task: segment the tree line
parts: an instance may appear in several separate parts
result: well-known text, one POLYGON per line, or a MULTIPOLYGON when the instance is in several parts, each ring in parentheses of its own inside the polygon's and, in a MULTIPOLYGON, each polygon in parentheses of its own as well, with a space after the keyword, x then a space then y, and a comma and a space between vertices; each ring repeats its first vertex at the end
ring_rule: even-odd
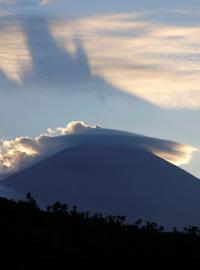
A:
POLYGON ((29 192, 25 201, 17 201, 0 198, 0 229, 1 233, 0 250, 0 262, 3 269, 71 269, 79 266, 95 269, 101 269, 107 267, 129 267, 131 269, 137 269, 145 266, 149 269, 163 269, 171 267, 191 267, 200 263, 200 231, 198 227, 192 226, 185 227, 180 232, 176 227, 170 232, 165 231, 164 227, 154 222, 143 222, 140 218, 132 224, 127 224, 124 216, 105 216, 101 214, 91 214, 88 212, 81 212, 75 207, 70 208, 67 204, 56 202, 52 205, 48 206, 46 210, 41 210, 29 192))

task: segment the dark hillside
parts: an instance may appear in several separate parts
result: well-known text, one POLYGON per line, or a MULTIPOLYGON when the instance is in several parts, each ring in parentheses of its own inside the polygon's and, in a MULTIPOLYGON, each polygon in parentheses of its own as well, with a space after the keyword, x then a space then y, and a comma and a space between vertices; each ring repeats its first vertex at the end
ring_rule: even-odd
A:
POLYGON ((91 216, 88 212, 84 213, 78 212, 76 208, 68 209, 67 205, 63 205, 57 202, 52 207, 48 207, 47 211, 42 211, 37 207, 36 203, 29 194, 26 202, 21 201, 17 203, 6 199, 0 199, 0 219, 1 239, 0 256, 2 269, 71 269, 81 265, 83 268, 90 267, 94 269, 106 267, 124 267, 129 264, 131 269, 138 269, 138 267, 148 266, 148 269, 162 269, 172 267, 181 267, 186 266, 191 267, 200 262, 199 252, 200 248, 200 243, 199 230, 195 227, 191 227, 185 228, 183 232, 178 232, 175 228, 173 232, 164 232, 164 228, 154 223, 147 222, 144 225, 140 219, 134 225, 125 225, 123 216, 114 217, 112 216, 104 217, 99 214, 91 216))

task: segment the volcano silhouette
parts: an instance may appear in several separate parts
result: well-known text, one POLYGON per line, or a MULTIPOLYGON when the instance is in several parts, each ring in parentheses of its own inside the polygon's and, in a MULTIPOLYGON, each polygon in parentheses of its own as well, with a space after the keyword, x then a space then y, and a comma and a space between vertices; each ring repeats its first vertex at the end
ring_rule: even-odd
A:
POLYGON ((158 222, 168 227, 173 226, 182 226, 190 224, 195 225, 200 225, 200 183, 198 179, 176 166, 162 159, 147 151, 139 149, 134 149, 124 146, 110 145, 94 143, 87 143, 64 150, 28 168, 10 176, 3 180, 3 185, 13 189, 22 194, 30 192, 39 203, 47 205, 58 200, 67 203, 71 206, 75 205, 81 210, 106 214, 125 215, 128 222, 133 221, 139 218, 158 222))

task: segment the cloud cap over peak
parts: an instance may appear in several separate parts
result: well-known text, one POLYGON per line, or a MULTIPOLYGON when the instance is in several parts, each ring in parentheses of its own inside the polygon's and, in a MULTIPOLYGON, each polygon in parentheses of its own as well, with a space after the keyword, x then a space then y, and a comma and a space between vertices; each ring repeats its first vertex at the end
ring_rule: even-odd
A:
POLYGON ((0 140, 0 177, 2 178, 11 173, 15 172, 31 165, 38 161, 70 147, 75 147, 81 144, 88 143, 100 143, 106 145, 120 145, 132 148, 145 150, 154 154, 176 165, 181 165, 189 163, 192 157, 192 155, 197 149, 189 145, 182 144, 168 140, 160 139, 118 130, 106 129, 102 128, 98 125, 91 125, 87 124, 82 121, 74 121, 69 123, 64 127, 59 127, 54 129, 48 128, 46 133, 35 138, 23 137, 17 138, 13 140, 0 140))

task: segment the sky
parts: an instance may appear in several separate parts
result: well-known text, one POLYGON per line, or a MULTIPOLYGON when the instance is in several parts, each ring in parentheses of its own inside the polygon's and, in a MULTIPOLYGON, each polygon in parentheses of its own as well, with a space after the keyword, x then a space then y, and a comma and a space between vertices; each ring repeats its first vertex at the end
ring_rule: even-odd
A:
MULTIPOLYGON (((146 0, 135 1, 131 0, 118 1, 114 0, 51 0, 47 1, 31 0, 0 0, 0 138, 3 142, 26 136, 34 138, 44 133, 49 128, 63 127, 71 121, 80 120, 94 126, 99 125, 105 128, 122 130, 177 142, 181 144, 188 144, 196 149, 200 149, 200 127, 199 123, 200 113, 200 6, 199 1, 173 0, 166 1, 146 0)), ((192 159, 181 166, 186 170, 199 177, 200 173, 199 165, 200 155, 198 151, 194 151, 192 159)))

